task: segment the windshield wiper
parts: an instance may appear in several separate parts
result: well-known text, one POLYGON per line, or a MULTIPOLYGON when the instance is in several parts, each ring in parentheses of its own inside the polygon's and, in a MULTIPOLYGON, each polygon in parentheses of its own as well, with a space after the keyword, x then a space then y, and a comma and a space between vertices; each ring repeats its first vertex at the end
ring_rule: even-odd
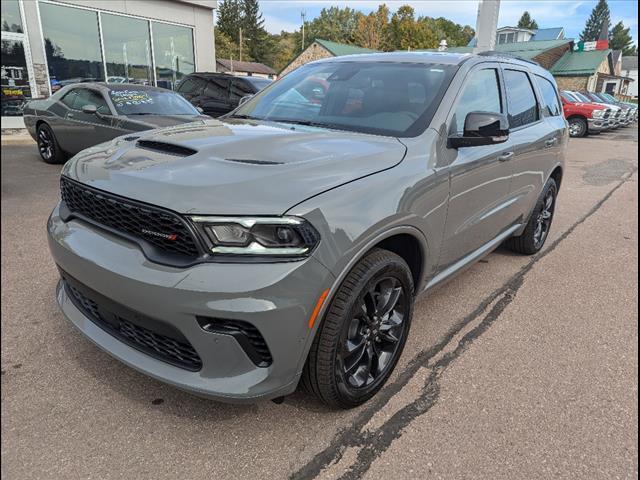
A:
POLYGON ((263 118, 253 116, 245 114, 236 114, 232 115, 228 115, 223 118, 225 118, 247 119, 258 120, 263 120, 263 118))
POLYGON ((265 118, 264 120, 281 123, 285 123, 297 125, 306 126, 325 128, 340 128, 335 125, 307 120, 301 120, 281 118, 265 118))

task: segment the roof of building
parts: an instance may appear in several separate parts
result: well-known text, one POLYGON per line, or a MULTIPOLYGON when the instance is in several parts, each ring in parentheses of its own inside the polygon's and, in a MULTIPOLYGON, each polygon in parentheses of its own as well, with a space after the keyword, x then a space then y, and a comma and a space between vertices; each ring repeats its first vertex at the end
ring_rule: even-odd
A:
POLYGON ((638 56, 623 56, 622 59, 622 70, 637 70, 638 68, 638 56))
POLYGON ((263 74, 270 75, 276 75, 275 70, 261 63, 253 62, 238 61, 220 58, 215 59, 224 69, 228 71, 243 72, 263 74))
POLYGON ((572 52, 573 51, 566 52, 550 70, 553 75, 566 76, 572 76, 593 75, 601 64, 608 56, 611 50, 592 50, 594 51, 572 52))
MULTIPOLYGON (((501 44, 495 46, 495 52, 512 54, 528 60, 532 59, 548 50, 570 43, 574 40, 571 39, 563 39, 559 40, 536 41, 501 44)), ((473 51, 473 47, 468 46, 464 47, 452 47, 447 49, 447 52, 456 53, 470 53, 473 51)))
MULTIPOLYGON (((557 27, 533 30, 515 27, 505 26, 507 27, 501 27, 496 30, 498 33, 502 30, 515 30, 529 32, 533 34, 532 38, 528 42, 555 40, 559 40, 564 39, 564 27, 557 27)), ((469 42, 467 46, 474 47, 477 45, 477 38, 473 37, 469 42)), ((526 42, 513 42, 510 44, 517 43, 528 43, 526 42)))
POLYGON ((321 45, 331 53, 335 56, 339 56, 356 54, 369 53, 374 53, 378 51, 376 50, 345 44, 319 39, 314 40, 321 45))

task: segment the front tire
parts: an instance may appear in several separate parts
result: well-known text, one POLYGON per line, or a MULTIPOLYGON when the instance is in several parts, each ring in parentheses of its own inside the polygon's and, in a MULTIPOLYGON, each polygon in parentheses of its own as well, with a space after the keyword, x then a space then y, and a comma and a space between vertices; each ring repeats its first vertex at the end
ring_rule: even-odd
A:
POLYGON ((414 289, 412 274, 406 262, 396 254, 382 249, 374 249, 353 267, 335 294, 316 335, 306 363, 301 381, 303 388, 331 407, 350 408, 360 405, 372 397, 383 387, 401 355, 408 335, 413 311, 414 289))
POLYGON ((541 250, 545 243, 549 233, 553 219, 558 189, 557 185, 554 179, 550 178, 546 184, 542 194, 535 207, 524 231, 521 236, 513 237, 506 242, 506 246, 515 252, 527 255, 532 255, 537 253, 541 250))
POLYGON ((569 126, 569 133, 571 137, 576 137, 578 138, 586 136, 588 132, 588 126, 587 121, 582 118, 576 118, 572 118, 568 120, 569 126))
POLYGON ((67 157, 65 153, 60 147, 52 130, 47 124, 43 123, 38 126, 36 138, 37 138, 38 149, 41 157, 44 162, 50 164, 60 164, 66 161, 67 157))

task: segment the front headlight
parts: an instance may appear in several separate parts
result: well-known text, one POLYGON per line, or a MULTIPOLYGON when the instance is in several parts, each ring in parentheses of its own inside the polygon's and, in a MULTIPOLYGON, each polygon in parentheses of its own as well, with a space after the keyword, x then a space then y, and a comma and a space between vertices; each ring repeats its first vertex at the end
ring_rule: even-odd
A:
POLYGON ((318 243, 320 238, 318 232, 304 219, 290 216, 280 217, 231 217, 193 216, 191 218, 204 235, 211 252, 215 254, 228 255, 299 257, 308 255, 318 243))
POLYGON ((605 110, 601 109, 597 109, 599 110, 594 110, 592 114, 593 118, 601 118, 604 116, 605 110))

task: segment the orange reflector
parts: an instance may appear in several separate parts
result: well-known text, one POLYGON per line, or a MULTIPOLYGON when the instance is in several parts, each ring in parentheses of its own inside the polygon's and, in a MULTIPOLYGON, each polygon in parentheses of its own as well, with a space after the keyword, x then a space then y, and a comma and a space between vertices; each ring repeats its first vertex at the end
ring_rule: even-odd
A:
POLYGON ((326 289, 321 295, 315 307, 309 320, 308 325, 309 329, 313 328, 314 325, 321 308, 329 293, 329 289, 326 289))

